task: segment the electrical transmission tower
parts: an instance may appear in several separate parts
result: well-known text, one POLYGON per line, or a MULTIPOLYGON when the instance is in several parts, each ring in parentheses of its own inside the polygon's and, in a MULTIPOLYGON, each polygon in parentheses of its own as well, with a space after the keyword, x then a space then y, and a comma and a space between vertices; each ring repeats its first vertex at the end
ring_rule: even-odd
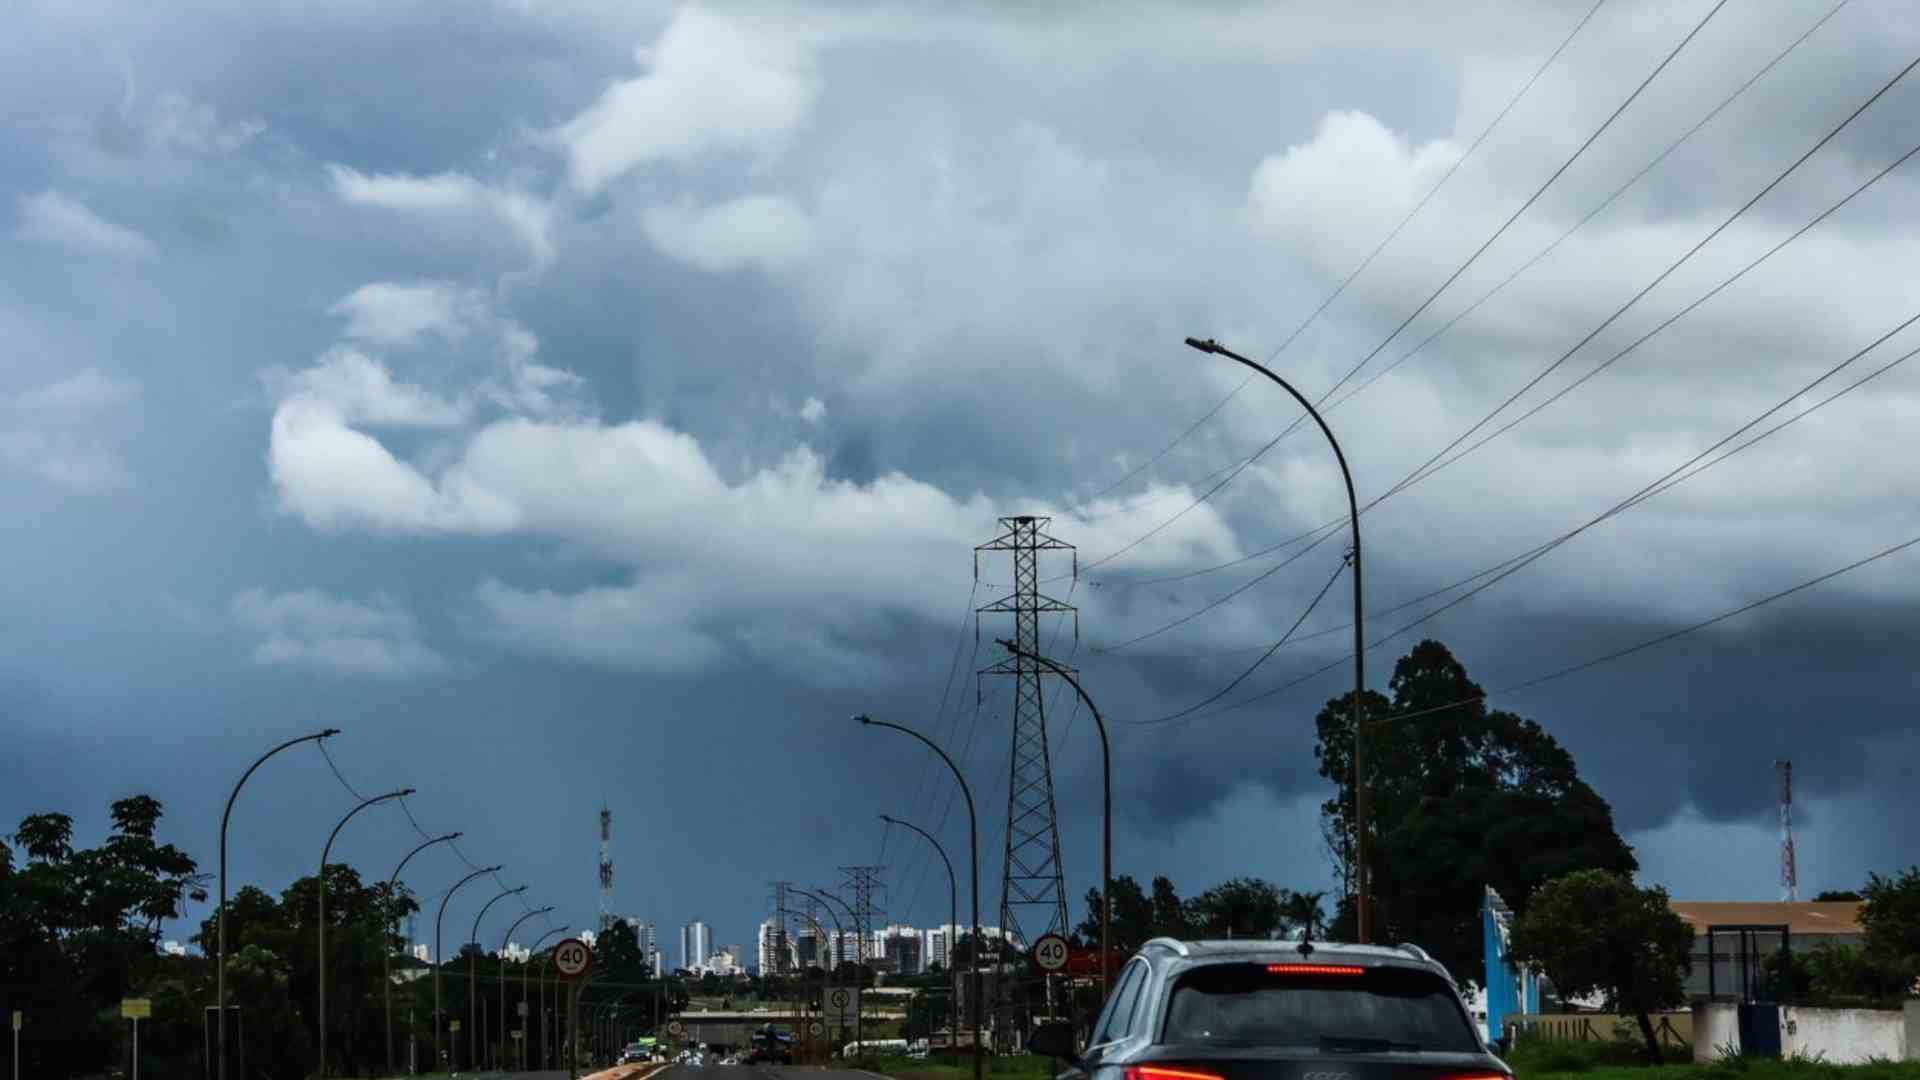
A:
POLYGON ((599 834, 600 850, 598 870, 599 890, 598 932, 603 934, 608 931, 613 919, 613 865, 610 852, 611 820, 611 811, 603 804, 599 814, 599 834))
POLYGON ((1792 765, 1790 760, 1782 759, 1774 762, 1780 781, 1779 813, 1781 832, 1780 878, 1783 901, 1797 901, 1797 870, 1792 825, 1792 765))
MULTIPOLYGON (((1012 744, 1000 922, 1003 933, 1029 943, 1046 932, 1066 934, 1070 928, 1058 832, 1042 688, 1043 668, 1024 655, 1013 655, 979 672, 1016 678, 1012 717, 1012 744)), ((1039 617, 1049 613, 1075 613, 1075 639, 1079 634, 1076 608, 1039 592, 1039 554, 1043 551, 1074 551, 1072 575, 1077 581, 1077 551, 1045 533, 1051 518, 1024 516, 999 519, 1006 532, 976 549, 975 576, 978 580, 979 551, 1012 552, 1013 592, 978 609, 978 613, 1006 613, 1014 615, 1016 643, 1025 654, 1040 655, 1039 617)))
POLYGON ((854 924, 855 948, 854 952, 855 974, 854 988, 855 1002, 855 1042, 862 1042, 864 1011, 862 1001, 863 985, 866 980, 865 969, 874 916, 886 914, 874 905, 874 894, 883 887, 879 879, 882 866, 851 866, 839 868, 847 877, 842 886, 843 891, 850 891, 853 898, 850 907, 854 924))

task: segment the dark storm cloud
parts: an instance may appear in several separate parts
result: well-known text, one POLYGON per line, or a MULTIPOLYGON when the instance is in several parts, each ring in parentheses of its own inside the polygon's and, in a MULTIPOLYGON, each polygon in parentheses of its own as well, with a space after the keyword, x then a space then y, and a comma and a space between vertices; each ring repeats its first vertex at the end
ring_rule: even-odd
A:
MULTIPOLYGON (((936 731, 975 776, 990 910, 1005 820, 1006 693, 975 713, 972 669, 994 660, 995 617, 978 652, 963 610, 1005 591, 1005 560, 970 565, 996 514, 1041 510, 1090 565, 1167 518, 1292 416, 1272 388, 1255 385, 1131 486, 1072 512, 1213 406, 1240 376, 1178 346, 1200 333, 1266 356, 1445 170, 1588 6, 1486 4, 1437 24, 1390 5, 1279 12, 1257 5, 1156 5, 1058 12, 480 7, 455 18, 420 5, 107 18, 48 7, 15 21, 4 84, 0 336, 9 401, 91 370, 138 389, 115 407, 1 423, 0 480, 17 512, 0 540, 17 588, 1 623, 6 713, 34 764, 6 773, 6 817, 57 806, 97 830, 109 798, 149 789, 167 802, 178 839, 209 864, 224 784, 271 740, 337 723, 340 765, 362 791, 416 785, 415 811, 579 926, 593 919, 594 810, 614 809, 619 909, 675 925, 699 914, 726 940, 750 941, 768 879, 816 882, 880 852, 879 810, 939 822, 949 790, 913 749, 848 723, 861 710, 936 731), (370 283, 407 284, 416 303, 384 312, 420 340, 355 338, 341 301, 370 283), (48 449, 122 470, 111 496, 47 481, 48 449), (296 467, 368 443, 391 457, 352 475, 296 467)), ((1765 895, 1771 759, 1795 759, 1808 866, 1840 885, 1906 860, 1917 839, 1896 806, 1918 751, 1904 723, 1912 593, 1895 561, 1646 655, 1495 701, 1541 721, 1574 751, 1659 880, 1765 895)), ((1233 873, 1325 882, 1313 808, 1331 789, 1312 769, 1312 715, 1348 678, 1344 667, 1253 707, 1167 728, 1135 726, 1209 695, 1285 628, 1325 578, 1340 539, 1202 619, 1108 657, 1092 652, 1193 610, 1271 563, 1135 591, 1118 584, 1228 561, 1341 513, 1329 456, 1309 429, 1152 542, 1050 589, 1083 607, 1079 663, 1114 725, 1120 868, 1197 888, 1233 873)), ((1369 601, 1383 607, 1457 579, 1568 529, 1717 438, 1907 314, 1913 182, 1900 174, 1559 407, 1367 516, 1369 601)), ((1442 638, 1490 689, 1619 648, 1807 578, 1911 534, 1912 384, 1894 375, 1751 454, 1691 482, 1368 657, 1375 686, 1421 635, 1442 638)), ((1621 304, 1909 59, 1920 29, 1891 5, 1857 1, 1564 250, 1334 417, 1366 493, 1383 491, 1621 304)), ((1281 362, 1309 391, 1331 385, 1532 191, 1704 12, 1705 4, 1611 3, 1432 205, 1281 362)), ((1387 363, 1549 241, 1817 17, 1797 4, 1731 6, 1514 231, 1375 364, 1387 363)), ((1562 373, 1582 373, 1903 152, 1914 91, 1904 86, 1562 373)), ((249 789, 235 873, 276 885, 308 871, 327 820, 352 803, 315 755, 301 753, 249 789)), ((1052 713, 1063 839, 1076 909, 1096 853, 1097 760, 1087 718, 1052 713)), ((920 851, 891 836, 895 917, 928 923, 945 910, 920 851)), ((1251 694, 1339 657, 1339 634, 1280 652, 1242 691, 1251 694)), ((348 840, 362 869, 384 873, 412 832, 388 814, 348 840)), ((415 884, 431 897, 459 868, 443 856, 415 884)), ((1305 629, 1346 618, 1339 586, 1305 629)), ((957 808, 939 835, 964 846, 957 808)))

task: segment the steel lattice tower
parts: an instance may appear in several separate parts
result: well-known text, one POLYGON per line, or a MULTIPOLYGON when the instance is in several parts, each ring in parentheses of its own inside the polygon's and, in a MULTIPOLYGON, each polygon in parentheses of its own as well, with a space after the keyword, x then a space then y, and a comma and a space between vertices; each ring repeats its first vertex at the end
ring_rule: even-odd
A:
MULTIPOLYGON (((1044 932, 1066 934, 1070 928, 1058 832, 1042 688, 1043 668, 1024 656, 1012 656, 979 672, 1016 678, 1012 715, 1012 744, 1000 922, 1003 933, 1029 944, 1044 932), (1037 932, 1028 934, 1021 913, 1037 932)), ((1075 612, 1075 637, 1079 634, 1076 608, 1039 592, 1039 553, 1043 551, 1074 551, 1073 547, 1046 534, 1051 518, 1024 516, 999 519, 1005 533, 976 549, 975 578, 981 550, 1013 552, 1013 593, 978 609, 979 613, 1010 613, 1014 616, 1016 644, 1027 654, 1042 654, 1038 622, 1041 614, 1075 612)), ((1073 560, 1072 576, 1077 580, 1077 551, 1073 560)))
POLYGON ((599 886, 598 932, 602 934, 607 932, 613 920, 613 865, 610 851, 611 811, 603 804, 599 814, 600 853, 598 870, 599 886))
POLYGON ((850 906, 854 923, 855 947, 854 962, 863 965, 868 958, 869 940, 875 914, 884 915, 884 911, 874 906, 874 894, 883 887, 879 879, 881 866, 850 866, 839 868, 848 877, 841 887, 852 894, 850 906))
POLYGON ((1783 901, 1797 901, 1797 871, 1792 822, 1792 766, 1789 760, 1782 759, 1775 762, 1781 783, 1779 809, 1781 833, 1780 878, 1783 901))
POLYGON ((770 934, 774 955, 774 975, 785 975, 788 961, 789 920, 788 889, 790 883, 783 881, 772 882, 775 922, 770 934))

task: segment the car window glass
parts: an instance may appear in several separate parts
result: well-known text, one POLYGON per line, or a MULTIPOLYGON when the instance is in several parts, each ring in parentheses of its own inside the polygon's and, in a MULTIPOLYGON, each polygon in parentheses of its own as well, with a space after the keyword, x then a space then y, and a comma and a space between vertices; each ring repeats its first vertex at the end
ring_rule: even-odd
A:
POLYGON ((1127 1033, 1129 1020, 1145 979, 1146 969, 1144 963, 1135 962, 1129 964, 1100 1018, 1091 1041, 1091 1045, 1098 1045, 1124 1037, 1127 1033))
POLYGON ((1356 1051, 1369 1049, 1478 1052, 1481 1048, 1450 985, 1432 972, 1393 967, 1372 969, 1358 975, 1304 975, 1286 972, 1286 965, 1228 964, 1195 969, 1180 977, 1170 998, 1162 1041, 1170 1043, 1258 1043, 1262 1045, 1315 1047, 1334 1042, 1356 1051))

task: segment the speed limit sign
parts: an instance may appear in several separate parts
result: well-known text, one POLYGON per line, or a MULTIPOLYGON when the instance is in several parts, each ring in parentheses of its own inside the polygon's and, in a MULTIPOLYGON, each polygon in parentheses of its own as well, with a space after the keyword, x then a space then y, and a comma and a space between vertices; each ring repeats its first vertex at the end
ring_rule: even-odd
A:
POLYGON ((1050 973, 1060 971, 1066 967, 1069 954, 1069 945, 1065 938, 1057 934, 1046 934, 1035 940, 1032 952, 1033 961, 1041 970, 1050 973))
POLYGON ((808 1027, 808 1031, 811 1036, 818 1037, 824 1035, 824 1027, 818 1020, 810 1022, 808 1027))
POLYGON ((587 944, 576 938, 568 938, 556 944, 551 951, 552 961, 558 974, 569 979, 576 978, 584 974, 591 967, 592 953, 587 944))
POLYGON ((684 1033, 684 1025, 678 1020, 672 1020, 667 1026, 667 1030, 671 1036, 678 1037, 684 1033))

